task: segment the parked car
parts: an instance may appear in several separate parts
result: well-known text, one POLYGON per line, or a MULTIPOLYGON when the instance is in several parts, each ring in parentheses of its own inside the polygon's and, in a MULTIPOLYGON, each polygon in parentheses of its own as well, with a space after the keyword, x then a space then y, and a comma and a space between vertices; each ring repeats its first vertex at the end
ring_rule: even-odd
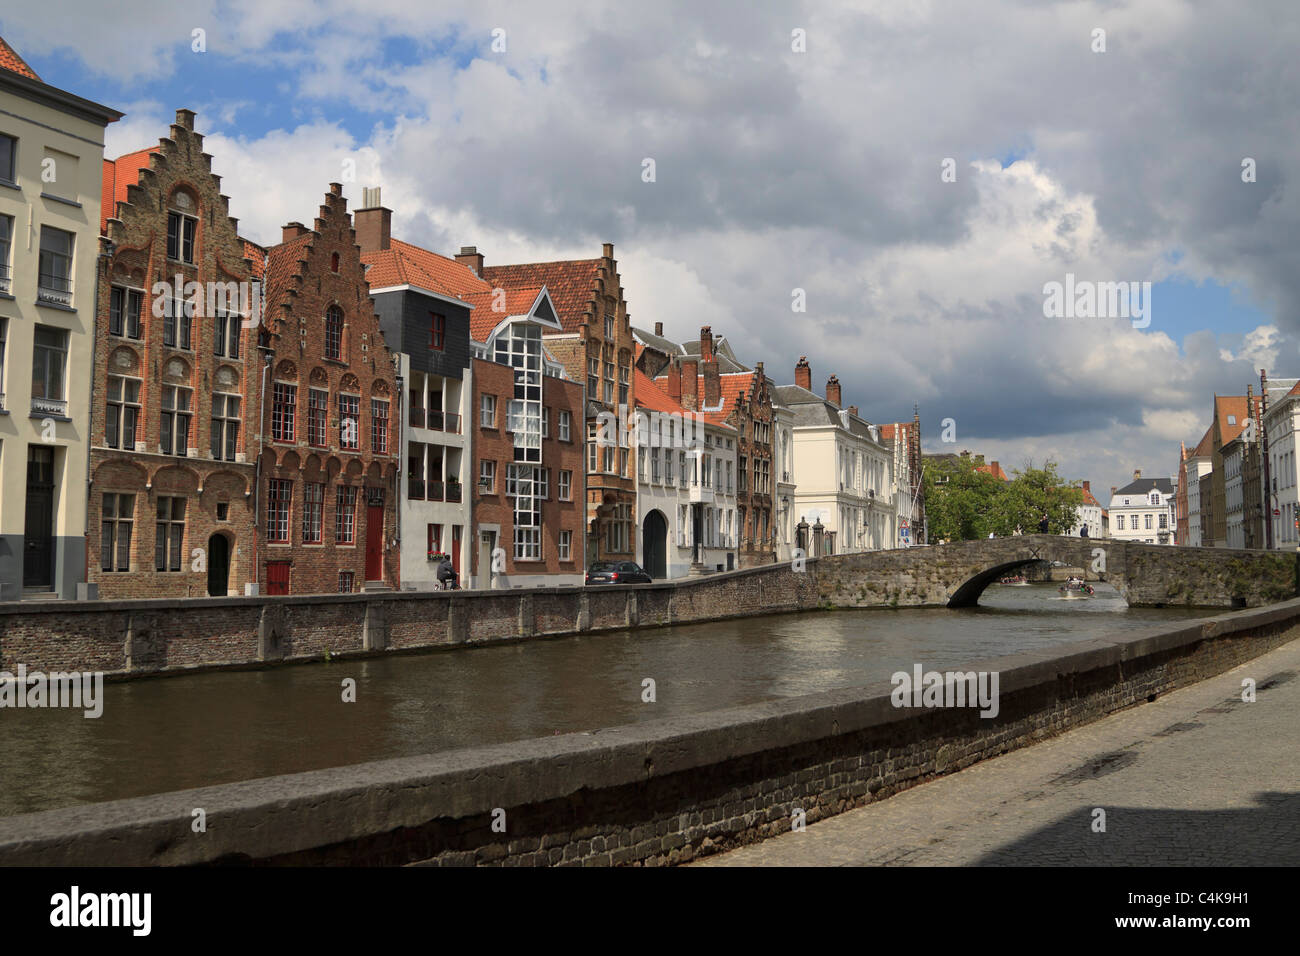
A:
POLYGON ((652 583, 652 578, 647 572, 634 562, 598 562, 591 565, 586 574, 585 584, 623 584, 652 583))

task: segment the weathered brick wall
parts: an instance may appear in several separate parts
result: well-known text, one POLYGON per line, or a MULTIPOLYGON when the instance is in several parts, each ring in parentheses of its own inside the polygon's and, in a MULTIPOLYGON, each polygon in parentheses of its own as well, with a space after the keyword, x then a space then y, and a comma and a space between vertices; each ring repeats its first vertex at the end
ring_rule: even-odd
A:
POLYGON ((979 665, 1000 674, 999 715, 988 720, 967 708, 911 710, 892 707, 888 685, 848 689, 624 727, 352 766, 0 819, 0 865, 139 865, 212 863, 389 865, 417 863, 436 865, 669 865, 787 832, 798 809, 809 823, 892 795, 935 777, 1035 742, 1232 668, 1300 636, 1300 600, 1275 607, 1021 654, 979 665), (193 806, 207 809, 208 832, 194 835, 190 826, 193 806), (492 829, 504 810, 505 833, 492 829))

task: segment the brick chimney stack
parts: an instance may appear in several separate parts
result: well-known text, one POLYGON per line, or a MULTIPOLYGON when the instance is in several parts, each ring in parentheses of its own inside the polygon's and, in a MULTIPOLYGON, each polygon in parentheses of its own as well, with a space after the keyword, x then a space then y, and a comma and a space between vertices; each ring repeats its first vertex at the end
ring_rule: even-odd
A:
POLYGON ((682 371, 680 365, 675 361, 671 361, 667 370, 667 393, 671 399, 679 404, 682 404, 682 371))
POLYGON ((842 392, 840 383, 836 375, 832 374, 827 382, 826 389, 826 399, 837 407, 841 407, 842 392))
POLYGON ((717 361, 710 361, 702 364, 702 372, 704 383, 704 405, 711 409, 716 409, 721 401, 719 367, 717 361))
POLYGON ((295 221, 287 224, 282 227, 282 242, 287 242, 305 234, 310 231, 300 222, 295 221))
POLYGON ((662 337, 663 335, 663 321, 656 321, 654 324, 654 335, 662 337))
POLYGON ((687 410, 694 411, 698 410, 698 384, 699 364, 697 360, 689 360, 681 362, 681 398, 680 402, 687 410))
POLYGON ((811 392, 811 370, 808 362, 806 356, 801 356, 795 367, 795 384, 800 387, 811 392))
POLYGON ((457 262, 468 267, 478 277, 482 278, 484 267, 484 255, 478 252, 476 246, 463 246, 458 254, 454 257, 457 262))
POLYGON ((353 223, 357 244, 363 254, 390 249, 391 243, 391 224, 392 210, 381 206, 381 187, 368 187, 363 190, 363 208, 355 210, 353 216, 353 223))
POLYGON ((1082 487, 1085 492, 1090 492, 1090 483, 1087 479, 1082 482, 1082 487))
POLYGON ((1133 480, 1136 481, 1141 478, 1141 473, 1140 469, 1135 469, 1133 475, 1133 480))
POLYGON ((703 362, 712 362, 714 359, 713 344, 713 338, 710 326, 703 326, 700 331, 700 360, 703 362))
POLYGON ((854 405, 848 406, 848 411, 854 416, 860 417, 859 412, 858 406, 854 405))

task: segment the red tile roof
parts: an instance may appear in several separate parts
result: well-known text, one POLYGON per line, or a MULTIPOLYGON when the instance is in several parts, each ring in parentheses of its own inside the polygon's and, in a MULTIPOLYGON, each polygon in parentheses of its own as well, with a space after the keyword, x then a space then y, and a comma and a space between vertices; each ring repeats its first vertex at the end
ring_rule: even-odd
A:
POLYGON ((249 240, 240 237, 243 244, 245 256, 252 261, 252 277, 259 280, 264 278, 267 250, 263 247, 249 240))
POLYGON ((13 72, 31 79, 43 82, 40 78, 22 58, 4 39, 0 36, 0 68, 13 72))
POLYGON ((1081 489, 1082 495, 1082 500, 1084 505, 1089 506, 1100 507, 1100 503, 1092 494, 1089 489, 1081 489))
POLYGON ((513 286, 546 287, 549 293, 564 331, 572 333, 579 329, 595 294, 596 282, 603 259, 589 259, 485 267, 483 278, 493 286, 507 288, 513 286))
POLYGON ((389 249, 362 254, 362 262, 368 266, 366 277, 372 289, 408 284, 454 298, 464 298, 467 294, 491 290, 492 285, 477 276, 467 266, 452 259, 399 240, 391 240, 389 249))
POLYGON ((483 291, 463 294, 462 298, 473 308, 470 318, 470 334, 475 341, 486 342, 494 329, 505 319, 511 316, 528 314, 541 291, 541 287, 516 287, 504 290, 505 294, 504 309, 495 309, 498 299, 494 290, 483 291))
POLYGON ((1008 476, 997 461, 991 463, 976 467, 976 471, 989 474, 998 479, 1005 482, 1009 480, 1008 476))
POLYGON ((155 146, 127 154, 115 160, 104 159, 102 171, 101 216, 101 234, 107 234, 107 219, 115 217, 117 202, 127 202, 127 186, 139 184, 139 171, 150 166, 149 155, 159 152, 159 147, 155 146))
POLYGON ((643 407, 651 411, 682 415, 691 414, 685 407, 676 402, 640 369, 634 369, 635 404, 639 407, 643 407))
POLYGON ((1247 415, 1247 401, 1246 396, 1215 396, 1214 411, 1219 424, 1220 438, 1220 446, 1237 437, 1245 427, 1247 415), (1233 416, 1235 424, 1228 424, 1228 416, 1233 416))
POLYGON ((1212 437, 1213 427, 1207 429, 1191 456, 1198 457, 1208 457, 1213 454, 1212 437))
POLYGON ((264 279, 265 285, 265 301, 268 314, 266 318, 268 325, 278 314, 276 307, 280 305, 286 292, 291 286, 292 279, 298 274, 301 268, 299 262, 305 247, 315 236, 311 231, 291 240, 268 248, 264 279))

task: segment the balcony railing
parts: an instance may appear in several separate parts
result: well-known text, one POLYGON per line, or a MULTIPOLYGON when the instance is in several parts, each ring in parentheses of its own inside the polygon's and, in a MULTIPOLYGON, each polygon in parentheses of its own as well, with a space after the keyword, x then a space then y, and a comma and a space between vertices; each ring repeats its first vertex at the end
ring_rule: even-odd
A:
POLYGON ((409 410, 409 422, 412 427, 424 427, 425 423, 425 413, 423 408, 411 407, 409 410))
POLYGON ((456 413, 450 413, 435 409, 426 410, 422 408, 412 407, 409 412, 411 426, 454 434, 461 434, 461 416, 456 413))
POLYGON ((446 488, 446 501, 453 503, 460 503, 462 499, 461 485, 458 483, 447 483, 446 488))
POLYGON ((408 500, 423 500, 425 496, 425 483, 422 479, 408 478, 408 500))
POLYGON ((441 481, 430 481, 428 484, 428 491, 427 500, 440 502, 444 500, 445 490, 445 484, 441 481))
POLYGON ((10 294, 10 270, 8 265, 4 263, 0 263, 0 294, 10 294))
POLYGON ((33 396, 31 400, 31 410, 33 414, 52 415, 67 418, 67 400, 41 398, 33 396))
POLYGON ((39 276, 37 296, 39 302, 53 304, 70 308, 72 301, 72 279, 63 277, 43 274, 39 276))

